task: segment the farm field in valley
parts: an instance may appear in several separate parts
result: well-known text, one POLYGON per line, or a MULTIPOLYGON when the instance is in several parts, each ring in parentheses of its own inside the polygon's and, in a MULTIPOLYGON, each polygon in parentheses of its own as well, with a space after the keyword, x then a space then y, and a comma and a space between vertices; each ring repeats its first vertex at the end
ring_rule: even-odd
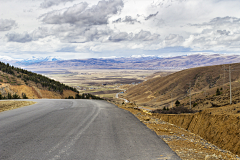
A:
POLYGON ((113 69, 107 70, 99 69, 85 70, 63 69, 46 69, 28 68, 32 71, 41 74, 65 84, 71 86, 75 87, 82 93, 91 93, 91 94, 106 98, 115 98, 116 94, 130 87, 140 83, 154 77, 165 76, 174 72, 175 71, 170 71, 148 70, 118 70, 113 69))

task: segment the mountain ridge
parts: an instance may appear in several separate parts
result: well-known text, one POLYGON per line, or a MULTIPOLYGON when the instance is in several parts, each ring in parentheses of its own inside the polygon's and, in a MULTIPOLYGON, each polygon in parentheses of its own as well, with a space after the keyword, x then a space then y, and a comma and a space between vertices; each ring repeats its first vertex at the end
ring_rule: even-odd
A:
POLYGON ((240 62, 240 55, 233 55, 211 54, 193 54, 191 55, 187 55, 172 57, 162 57, 152 56, 130 57, 124 58, 126 57, 114 58, 99 58, 79 59, 63 60, 51 58, 53 59, 49 61, 48 60, 36 61, 28 61, 26 60, 14 62, 15 66, 26 68, 34 68, 38 67, 45 68, 66 68, 89 69, 140 69, 163 70, 179 70, 203 66, 208 66, 226 64, 236 63, 240 62))
MULTIPOLYGON (((127 90, 124 94, 123 98, 127 99, 132 102, 143 105, 155 107, 171 107, 171 103, 175 103, 176 100, 179 100, 187 106, 189 106, 189 94, 191 91, 192 99, 192 106, 195 103, 200 103, 199 99, 204 99, 208 96, 216 94, 217 88, 221 90, 221 92, 229 95, 229 64, 226 64, 225 67, 222 65, 207 66, 187 69, 176 72, 171 74, 164 77, 158 77, 150 79, 132 87, 127 90)), ((231 74, 231 82, 232 89, 239 89, 240 79, 239 68, 240 70, 240 63, 231 64, 231 70, 235 70, 231 74)), ((229 103, 229 100, 222 100, 222 104, 216 104, 221 106, 229 103)), ((235 96, 235 102, 239 103, 240 98, 237 96, 235 96)), ((204 105, 211 107, 211 102, 204 105)), ((221 103, 219 101, 213 103, 221 103)))

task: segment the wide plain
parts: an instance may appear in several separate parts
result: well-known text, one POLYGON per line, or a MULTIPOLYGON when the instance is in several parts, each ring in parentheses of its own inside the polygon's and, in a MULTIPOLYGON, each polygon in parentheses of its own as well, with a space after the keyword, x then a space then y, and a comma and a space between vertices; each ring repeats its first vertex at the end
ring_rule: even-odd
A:
POLYGON ((111 99, 115 97, 117 93, 121 92, 130 87, 138 84, 149 79, 154 77, 165 76, 176 71, 170 71, 148 70, 129 70, 107 69, 96 69, 88 70, 66 69, 54 69, 28 68, 37 73, 42 74, 53 79, 70 86, 76 87, 81 93, 90 93, 102 97, 111 99))

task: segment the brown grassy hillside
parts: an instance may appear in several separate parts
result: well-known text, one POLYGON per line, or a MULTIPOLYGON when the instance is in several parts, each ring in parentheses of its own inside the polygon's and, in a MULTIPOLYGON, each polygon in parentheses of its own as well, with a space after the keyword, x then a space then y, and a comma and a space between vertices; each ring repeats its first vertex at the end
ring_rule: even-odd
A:
POLYGON ((25 70, 0 62, 0 99, 5 98, 10 99, 12 98, 8 98, 8 94, 14 95, 18 94, 19 98, 24 98, 24 94, 25 95, 29 98, 35 99, 42 98, 52 98, 56 99, 65 98, 71 96, 76 97, 74 96, 78 93, 76 89, 65 85, 57 81, 53 80, 41 75, 25 70))
MULTIPOLYGON (((192 102, 198 99, 205 98, 216 93, 217 88, 222 88, 221 92, 229 95, 229 78, 229 74, 228 69, 229 65, 225 65, 225 79, 224 76, 224 72, 223 65, 216 65, 218 66, 201 67, 184 70, 171 74, 165 77, 159 77, 151 79, 128 89, 124 95, 125 98, 140 105, 147 106, 157 107, 162 108, 163 106, 167 106, 171 107, 171 99, 174 104, 177 99, 181 102, 186 104, 189 100, 189 88, 191 87, 192 102)), ((240 82, 239 84, 240 76, 240 64, 239 63, 235 64, 231 64, 231 69, 234 69, 231 75, 232 85, 232 89, 240 87, 240 82)))
POLYGON ((18 95, 22 98, 21 96, 22 94, 26 94, 26 96, 30 99, 39 99, 43 98, 56 99, 63 99, 67 97, 71 96, 75 97, 76 93, 70 90, 65 90, 64 89, 63 94, 59 94, 61 93, 46 90, 37 88, 36 86, 18 85, 12 85, 5 83, 0 83, 0 92, 2 95, 3 96, 7 96, 8 93, 11 93, 12 95, 16 93, 18 95))

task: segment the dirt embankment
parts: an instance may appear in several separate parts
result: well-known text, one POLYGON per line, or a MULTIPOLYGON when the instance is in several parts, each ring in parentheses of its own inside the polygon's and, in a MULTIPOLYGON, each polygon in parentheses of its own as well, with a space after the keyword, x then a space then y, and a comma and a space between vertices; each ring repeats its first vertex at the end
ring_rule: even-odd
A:
POLYGON ((203 160, 212 160, 217 159, 230 160, 240 159, 236 154, 240 154, 240 109, 240 104, 237 104, 214 108, 209 108, 205 109, 199 113, 191 114, 161 114, 153 113, 148 112, 153 108, 141 108, 136 105, 132 103, 123 104, 121 100, 116 99, 110 102, 115 104, 121 108, 129 111, 133 114, 150 129, 156 132, 170 147, 174 151, 184 160, 200 159, 203 160))
MULTIPOLYGON (((152 130, 169 145, 169 147, 179 155, 181 159, 186 160, 191 160, 195 159, 200 160, 215 160, 219 159, 224 160, 236 160, 240 158, 236 155, 229 151, 231 149, 224 150, 222 145, 215 145, 206 137, 209 135, 208 132, 213 130, 223 134, 219 134, 212 132, 210 132, 213 137, 217 135, 219 136, 215 140, 216 142, 218 138, 220 141, 222 136, 227 140, 221 143, 226 144, 230 143, 228 147, 232 145, 230 139, 234 137, 230 136, 225 136, 229 133, 224 131, 224 126, 218 130, 213 127, 215 127, 222 124, 210 125, 215 123, 219 119, 215 119, 208 113, 201 113, 202 117, 197 114, 199 120, 196 120, 195 114, 165 115, 156 114, 152 114, 145 110, 140 109, 136 106, 130 103, 128 104, 124 104, 114 103, 119 107, 129 111, 133 114, 150 129, 152 130), (206 136, 200 136, 194 132, 202 134, 206 136), (209 118, 211 120, 204 120, 205 118, 209 118), (206 117, 203 115, 209 115, 211 116, 206 117)), ((223 121, 223 123, 228 123, 227 121, 223 121)), ((236 143, 239 141, 235 139, 236 143)), ((221 122, 221 119, 218 121, 221 122)), ((230 120, 231 121, 235 119, 230 120)))
POLYGON ((190 114, 171 115, 157 114, 156 117, 157 117, 164 121, 174 124, 180 127, 190 131, 201 136, 201 137, 214 144, 223 149, 225 149, 239 155, 240 153, 240 120, 239 122, 240 116, 234 115, 217 115, 211 114, 211 112, 207 113, 207 111, 202 113, 190 114))

